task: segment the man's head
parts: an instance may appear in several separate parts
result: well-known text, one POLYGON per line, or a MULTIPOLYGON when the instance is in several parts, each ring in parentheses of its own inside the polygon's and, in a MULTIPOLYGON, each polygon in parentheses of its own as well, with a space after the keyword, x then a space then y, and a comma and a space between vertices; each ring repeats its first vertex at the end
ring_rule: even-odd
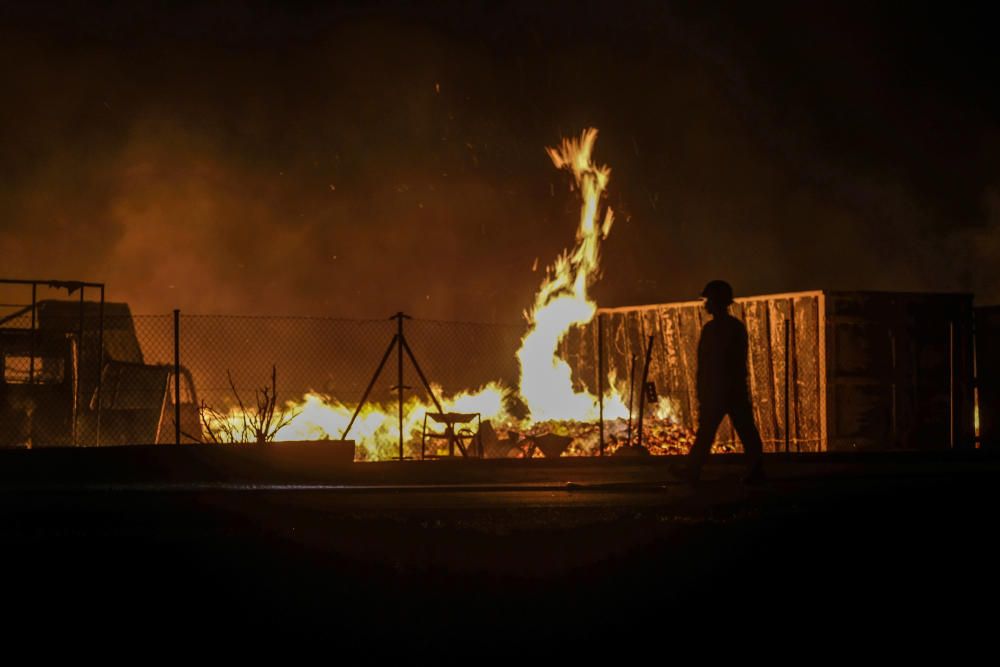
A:
POLYGON ((728 307, 733 301, 733 291, 731 286, 726 282, 722 280, 712 280, 704 288, 702 295, 705 299, 705 310, 714 316, 728 312, 728 307))

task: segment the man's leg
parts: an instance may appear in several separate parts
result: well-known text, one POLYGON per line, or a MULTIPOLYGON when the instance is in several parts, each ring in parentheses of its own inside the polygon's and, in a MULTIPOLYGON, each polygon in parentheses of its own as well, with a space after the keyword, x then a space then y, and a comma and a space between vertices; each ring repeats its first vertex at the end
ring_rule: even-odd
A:
POLYGON ((697 479, 700 475, 701 469, 710 452, 719 425, 725 413, 720 409, 702 406, 699 409, 699 423, 694 442, 686 458, 687 472, 693 478, 697 479))
POLYGON ((731 408, 729 412, 733 426, 743 446, 747 464, 747 471, 749 476, 757 476, 762 472, 763 454, 763 447, 761 438, 754 419, 753 410, 749 397, 741 397, 731 408))

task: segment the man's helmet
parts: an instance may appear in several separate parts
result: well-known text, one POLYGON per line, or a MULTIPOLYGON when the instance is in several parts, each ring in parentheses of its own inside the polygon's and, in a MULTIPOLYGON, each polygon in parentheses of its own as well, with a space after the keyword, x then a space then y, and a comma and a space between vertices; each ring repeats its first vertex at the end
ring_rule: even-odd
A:
POLYGON ((711 280, 705 287, 702 293, 702 297, 714 302, 722 303, 727 305, 733 302, 733 291, 731 286, 726 281, 720 280, 711 280))

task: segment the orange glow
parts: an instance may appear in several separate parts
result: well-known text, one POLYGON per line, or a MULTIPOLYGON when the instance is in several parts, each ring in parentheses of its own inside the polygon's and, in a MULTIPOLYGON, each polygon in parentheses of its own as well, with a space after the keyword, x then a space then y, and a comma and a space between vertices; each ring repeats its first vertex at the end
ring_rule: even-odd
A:
MULTIPOLYGON (((614 221, 613 211, 601 203, 610 179, 611 168, 593 162, 592 153, 598 132, 590 127, 576 139, 564 139, 558 147, 545 149, 556 168, 569 170, 582 200, 574 247, 561 253, 548 269, 530 310, 525 313, 528 329, 517 352, 520 369, 519 394, 530 413, 526 419, 514 419, 506 410, 504 398, 511 390, 496 381, 475 390, 441 398, 444 411, 480 413, 483 420, 490 420, 497 431, 529 436, 546 432, 575 433, 569 454, 591 454, 596 448, 596 433, 583 433, 598 416, 598 398, 590 393, 574 391, 571 368, 558 354, 559 345, 572 327, 589 324, 598 309, 587 290, 600 276, 600 243, 608 236, 614 221)), ((339 439, 357 406, 345 404, 338 398, 310 391, 300 400, 287 402, 284 409, 295 418, 276 436, 277 441, 339 439)), ((398 409, 397 405, 364 405, 348 436, 356 441, 358 460, 384 460, 399 456, 398 409)), ((436 409, 430 401, 412 395, 404 405, 404 440, 411 445, 419 440, 425 414, 436 409)), ((613 376, 603 402, 605 420, 625 420, 629 410, 613 376)), ((664 398, 649 411, 658 421, 672 422, 671 402, 664 398)), ((232 411, 224 418, 234 426, 243 423, 238 410, 232 411)))

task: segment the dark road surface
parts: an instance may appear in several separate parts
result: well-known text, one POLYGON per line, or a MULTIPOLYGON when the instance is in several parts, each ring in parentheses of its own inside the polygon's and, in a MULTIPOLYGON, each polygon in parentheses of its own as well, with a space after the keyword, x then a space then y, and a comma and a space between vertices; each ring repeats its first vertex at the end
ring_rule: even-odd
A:
POLYGON ((143 623, 183 617, 187 622, 301 627, 334 624, 359 636, 391 633, 401 641, 432 644, 441 633, 470 642, 540 640, 549 633, 578 637, 641 630, 647 637, 680 627, 761 628, 938 628, 987 620, 973 611, 1000 593, 994 545, 1000 496, 1000 458, 973 454, 856 457, 772 457, 769 482, 757 488, 740 484, 738 459, 715 458, 698 486, 670 481, 662 461, 414 462, 351 465, 317 479, 223 479, 219 473, 180 480, 145 473, 122 477, 125 466, 103 475, 70 464, 47 476, 10 457, 0 488, 0 547, 7 578, 4 606, 29 619, 63 614, 82 623, 143 623))

